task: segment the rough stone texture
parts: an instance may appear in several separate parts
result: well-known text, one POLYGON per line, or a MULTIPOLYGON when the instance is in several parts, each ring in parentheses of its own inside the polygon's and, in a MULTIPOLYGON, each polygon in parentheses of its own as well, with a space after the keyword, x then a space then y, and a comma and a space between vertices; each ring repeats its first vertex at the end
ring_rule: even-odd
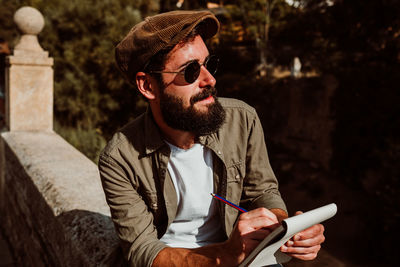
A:
POLYGON ((48 57, 48 53, 41 48, 36 35, 43 29, 44 23, 43 16, 36 9, 29 7, 22 7, 15 14, 14 19, 23 34, 19 42, 14 49, 14 55, 7 57, 6 82, 6 122, 7 126, 10 131, 51 131, 53 127, 53 59, 48 57))
POLYGON ((122 256, 101 185, 97 168, 93 163, 54 132, 6 132, 1 135, 0 202, 1 215, 0 222, 3 227, 6 237, 10 243, 18 266, 121 266, 122 256))
POLYGON ((4 234, 2 233, 2 229, 0 229, 0 267, 15 267, 14 262, 14 258, 9 248, 9 244, 8 243, 4 238, 4 234))

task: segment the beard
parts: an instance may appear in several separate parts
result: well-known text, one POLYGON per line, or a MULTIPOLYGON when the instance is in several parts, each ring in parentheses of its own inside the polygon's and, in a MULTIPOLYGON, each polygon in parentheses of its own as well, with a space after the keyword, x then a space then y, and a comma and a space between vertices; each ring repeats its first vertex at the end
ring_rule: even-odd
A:
POLYGON ((184 107, 182 98, 165 93, 163 89, 162 91, 160 99, 160 109, 165 122, 170 127, 175 129, 194 133, 197 136, 206 135, 217 131, 225 121, 225 111, 216 97, 216 89, 213 87, 206 87, 203 91, 195 95, 190 98, 190 107, 184 107), (212 95, 215 101, 207 106, 208 110, 203 112, 196 109, 193 104, 206 98, 212 95))

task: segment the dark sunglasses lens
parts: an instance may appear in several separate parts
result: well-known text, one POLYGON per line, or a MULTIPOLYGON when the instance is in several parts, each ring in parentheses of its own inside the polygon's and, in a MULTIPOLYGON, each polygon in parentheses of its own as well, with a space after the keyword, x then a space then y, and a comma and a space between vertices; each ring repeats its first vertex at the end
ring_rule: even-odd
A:
POLYGON ((211 56, 206 63, 205 66, 210 73, 210 74, 214 75, 216 73, 218 66, 219 59, 215 56, 211 56))
POLYGON ((193 62, 186 66, 184 73, 185 81, 188 83, 192 83, 199 77, 201 65, 197 62, 193 62))

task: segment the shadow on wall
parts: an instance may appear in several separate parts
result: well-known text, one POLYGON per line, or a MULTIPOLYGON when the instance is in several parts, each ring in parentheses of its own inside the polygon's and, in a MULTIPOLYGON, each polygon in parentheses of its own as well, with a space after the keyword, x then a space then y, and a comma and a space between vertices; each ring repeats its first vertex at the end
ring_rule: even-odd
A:
POLYGON ((73 210, 71 211, 62 213, 57 218, 57 220, 63 222, 64 231, 67 232, 69 237, 77 243, 85 243, 84 250, 82 251, 84 255, 97 255, 97 258, 90 259, 92 264, 97 266, 99 262, 106 266, 127 266, 123 259, 121 248, 119 246, 119 240, 115 238, 116 236, 114 226, 110 217, 99 213, 92 212, 85 210, 73 210), (111 244, 114 249, 107 251, 104 250, 109 248, 111 244), (99 253, 100 251, 104 251, 104 253, 99 253))

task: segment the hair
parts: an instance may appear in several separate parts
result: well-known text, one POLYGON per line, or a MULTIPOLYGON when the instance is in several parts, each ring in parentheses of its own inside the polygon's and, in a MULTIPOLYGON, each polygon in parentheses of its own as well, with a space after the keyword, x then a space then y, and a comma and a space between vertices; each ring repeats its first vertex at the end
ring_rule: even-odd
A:
MULTIPOLYGON (((194 40, 197 35, 203 36, 203 30, 202 23, 200 23, 187 35, 177 44, 170 45, 161 50, 151 57, 147 64, 146 64, 143 72, 148 73, 152 71, 163 71, 165 64, 169 58, 169 53, 172 51, 174 47, 178 46, 182 46, 186 43, 194 40)), ((149 73, 153 76, 161 89, 164 82, 162 77, 162 73, 149 73)))

